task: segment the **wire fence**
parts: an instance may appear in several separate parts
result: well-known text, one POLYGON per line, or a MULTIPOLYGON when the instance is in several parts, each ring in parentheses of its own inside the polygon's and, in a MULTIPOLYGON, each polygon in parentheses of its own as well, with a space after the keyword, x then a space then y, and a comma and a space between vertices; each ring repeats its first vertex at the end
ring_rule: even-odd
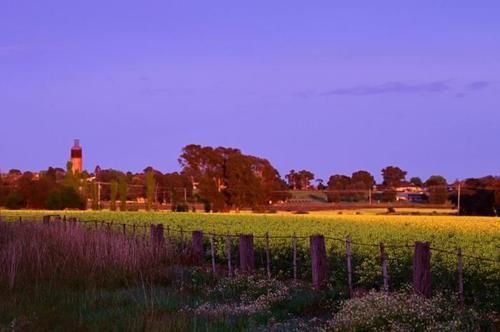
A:
POLYGON ((90 231, 106 230, 132 236, 158 246, 166 241, 178 243, 184 254, 197 256, 192 260, 202 264, 206 261, 214 275, 223 271, 230 277, 236 273, 255 273, 257 262, 268 278, 275 277, 277 273, 273 265, 288 266, 289 275, 295 283, 306 274, 311 277, 313 287, 322 288, 328 280, 328 260, 333 259, 327 256, 327 243, 332 250, 334 246, 337 253, 337 263, 344 265, 349 296, 354 296, 356 280, 355 271, 359 266, 359 258, 351 248, 355 247, 373 248, 371 259, 377 261, 379 266, 371 265, 373 269, 377 269, 381 275, 381 288, 388 293, 390 286, 390 265, 400 263, 400 249, 407 250, 406 260, 412 251, 412 284, 416 292, 425 296, 430 296, 431 282, 430 274, 431 268, 431 252, 455 257, 457 286, 461 306, 464 301, 464 258, 496 266, 500 264, 498 259, 465 254, 460 246, 453 250, 431 246, 429 242, 377 244, 358 241, 353 241, 349 235, 344 238, 317 234, 305 235, 271 235, 267 232, 263 234, 231 233, 212 232, 176 225, 147 223, 141 224, 120 223, 100 220, 81 220, 53 215, 46 215, 40 220, 19 217, 14 223, 21 225, 29 225, 35 223, 47 225, 58 225, 66 227, 70 225, 82 225, 90 231), (276 248, 270 246, 273 242, 277 242, 289 252, 279 256, 287 262, 276 261, 272 252, 276 248), (259 240, 259 247, 254 248, 254 238, 259 240), (310 262, 310 266, 306 266, 304 262, 310 262), (309 272, 304 275, 304 268, 309 272))
MULTIPOLYGON (((121 227, 124 233, 129 229, 138 230, 142 229, 145 231, 151 231, 151 226, 155 226, 158 224, 150 223, 121 223, 112 221, 108 221, 96 219, 82 219, 61 217, 59 214, 45 215, 42 219, 30 217, 17 217, 17 221, 21 224, 25 224, 31 222, 40 222, 46 219, 55 222, 69 222, 71 220, 81 224, 94 225, 94 228, 100 227, 113 228, 121 227)), ((203 231, 212 236, 224 238, 229 236, 233 238, 237 238, 241 235, 246 235, 249 233, 222 233, 204 230, 200 228, 191 228, 177 225, 172 226, 164 222, 163 225, 167 234, 186 234, 198 231, 203 231)), ((253 238, 258 239, 286 239, 291 240, 294 238, 298 240, 307 239, 317 234, 304 235, 298 236, 296 234, 282 235, 271 235, 267 232, 259 235, 252 234, 253 238)), ((385 248, 392 249, 414 248, 414 245, 407 242, 400 243, 383 244, 385 248)), ((491 263, 500 264, 500 260, 466 254, 462 254, 463 257, 491 263)), ((351 245, 366 247, 379 248, 381 243, 368 243, 350 240, 351 245)), ((430 250, 444 254, 456 256, 456 251, 435 247, 430 247, 430 250)), ((327 236, 322 236, 327 240, 336 241, 342 243, 346 243, 346 238, 327 236)), ((500 249, 500 245, 495 245, 495 247, 500 249)), ((456 249, 460 248, 457 245, 456 249)))

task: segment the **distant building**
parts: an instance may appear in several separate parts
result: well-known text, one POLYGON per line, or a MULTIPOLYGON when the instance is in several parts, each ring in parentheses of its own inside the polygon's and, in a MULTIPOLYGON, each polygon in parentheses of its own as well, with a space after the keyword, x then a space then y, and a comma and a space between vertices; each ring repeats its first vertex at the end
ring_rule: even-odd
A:
POLYGON ((409 192, 414 193, 419 193, 423 192, 423 188, 420 187, 412 183, 406 182, 402 182, 400 185, 395 188, 396 192, 409 193, 409 192))
POLYGON ((83 170, 83 164, 82 149, 80 146, 79 138, 74 140, 74 145, 71 149, 71 154, 72 172, 75 173, 81 173, 83 170))
POLYGON ((428 202, 428 197, 425 193, 421 192, 397 192, 396 197, 396 201, 403 201, 415 203, 424 203, 428 202))

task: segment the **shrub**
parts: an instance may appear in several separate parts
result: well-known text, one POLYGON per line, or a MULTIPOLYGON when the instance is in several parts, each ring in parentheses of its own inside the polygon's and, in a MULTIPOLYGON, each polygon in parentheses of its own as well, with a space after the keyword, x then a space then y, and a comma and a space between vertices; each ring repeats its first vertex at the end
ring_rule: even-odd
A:
POLYGON ((455 301, 440 295, 427 300, 408 291, 402 291, 388 295, 382 292, 371 291, 366 296, 345 301, 332 320, 328 322, 328 330, 343 331, 436 331, 478 330, 481 321, 479 314, 471 309, 460 311, 455 301))
POLYGON ((382 194, 382 201, 385 202, 392 202, 396 201, 397 192, 394 190, 384 190, 382 194))
POLYGON ((21 193, 17 191, 12 191, 14 192, 9 193, 6 198, 5 201, 5 207, 8 209, 20 209, 26 206, 26 201, 24 197, 21 193))
POLYGON ((260 279, 255 276, 236 275, 234 278, 225 278, 218 281, 214 288, 209 290, 207 295, 215 302, 207 302, 191 309, 195 313, 198 315, 215 317, 259 314, 269 310, 274 306, 286 300, 289 294, 289 289, 284 282, 273 279, 260 279))
POLYGON ((174 206, 174 211, 177 212, 189 212, 189 206, 187 204, 181 203, 182 204, 178 204, 174 206))
POLYGON ((85 201, 73 187, 65 186, 50 193, 45 203, 45 207, 50 210, 62 210, 67 208, 74 209, 85 209, 85 201))

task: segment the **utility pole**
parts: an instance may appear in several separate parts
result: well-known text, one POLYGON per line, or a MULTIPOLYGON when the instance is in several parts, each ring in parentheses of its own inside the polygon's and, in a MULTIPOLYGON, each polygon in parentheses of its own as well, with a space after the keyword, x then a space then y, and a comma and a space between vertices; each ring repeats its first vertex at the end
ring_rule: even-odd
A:
POLYGON ((372 205, 372 190, 370 187, 368 191, 369 199, 369 205, 372 205))
POLYGON ((461 182, 459 182, 458 185, 457 202, 457 215, 460 215, 460 210, 461 202, 460 204, 461 198, 461 182))

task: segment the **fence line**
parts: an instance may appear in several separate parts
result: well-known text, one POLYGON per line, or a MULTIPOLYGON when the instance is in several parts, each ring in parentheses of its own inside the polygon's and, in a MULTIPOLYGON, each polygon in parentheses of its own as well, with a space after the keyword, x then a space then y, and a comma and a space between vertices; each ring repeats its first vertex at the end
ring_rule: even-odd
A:
MULTIPOLYGON (((342 242, 345 244, 345 248, 347 275, 347 288, 349 296, 353 298, 355 291, 353 280, 353 264, 351 247, 353 245, 378 248, 379 258, 382 275, 382 288, 385 292, 389 292, 389 267, 387 263, 395 259, 387 256, 386 249, 407 248, 414 248, 412 270, 414 291, 421 296, 431 297, 431 251, 457 257, 457 287, 460 307, 464 307, 464 291, 463 258, 468 258, 498 264, 498 260, 463 254, 462 248, 458 248, 454 251, 434 247, 428 242, 415 242, 414 246, 407 244, 384 245, 384 243, 372 244, 352 241, 348 234, 344 239, 333 237, 326 237, 322 235, 300 236, 270 236, 267 232, 262 236, 255 236, 251 234, 220 234, 209 231, 208 236, 210 249, 211 271, 215 276, 217 272, 216 255, 216 238, 225 240, 225 251, 229 278, 233 276, 233 270, 231 250, 233 236, 238 238, 239 248, 240 267, 239 271, 245 273, 255 273, 255 263, 254 238, 264 238, 265 250, 265 265, 268 279, 272 277, 270 239, 282 239, 291 240, 292 260, 292 272, 294 284, 298 279, 297 239, 310 239, 310 246, 312 284, 315 289, 325 287, 328 281, 329 272, 325 239, 342 242)), ((80 220, 72 218, 48 215, 42 218, 42 225, 66 226, 80 224, 89 225, 88 230, 98 230, 100 226, 108 232, 115 228, 118 234, 127 235, 127 228, 132 228, 132 236, 137 238, 136 228, 144 229, 143 240, 146 241, 148 230, 150 235, 150 243, 158 250, 164 245, 165 239, 172 240, 171 233, 180 233, 180 246, 183 254, 187 253, 193 257, 193 263, 203 265, 203 231, 187 229, 181 227, 177 230, 166 226, 167 231, 165 236, 163 224, 136 224, 118 223, 94 220, 80 220), (191 248, 186 244, 185 237, 186 232, 192 232, 191 248)), ((24 220, 20 216, 15 225, 27 225, 39 223, 39 220, 24 220)))
MULTIPOLYGON (((92 219, 81 220, 76 218, 68 218, 77 220, 80 223, 93 223, 97 229, 97 223, 100 223, 102 227, 106 226, 108 229, 114 226, 121 226, 124 232, 127 227, 132 227, 134 231, 138 228, 142 228, 147 231, 153 223, 138 224, 124 223, 118 223, 100 220, 92 219)), ((272 236, 267 232, 263 235, 253 235, 253 238, 260 239, 289 239, 294 238, 297 240, 302 240, 310 238, 310 236, 282 235, 276 235, 272 236)), ((184 242, 184 233, 189 232, 198 231, 198 229, 185 228, 181 226, 177 226, 179 229, 170 228, 167 224, 167 236, 170 236, 170 233, 177 233, 181 234, 181 242, 184 242)), ((384 244, 384 248, 397 249, 402 248, 406 248, 410 249, 414 247, 407 242, 400 244, 384 244)), ((500 261, 484 257, 462 254, 462 257, 470 258, 478 260, 500 264, 500 261)), ((375 244, 359 242, 350 240, 351 245, 379 248, 380 244, 375 244)), ((446 254, 455 256, 456 252, 451 250, 433 247, 430 247, 430 250, 446 254)), ((45 215, 42 220, 47 217, 51 218, 53 217, 55 222, 58 222, 59 217, 59 222, 66 221, 66 216, 62 217, 59 215, 45 215)), ((41 220, 31 219, 25 220, 21 217, 19 217, 18 222, 23 225, 32 222, 37 222, 41 220)), ((342 238, 328 236, 324 236, 325 239, 345 243, 346 239, 342 238)), ((213 232, 209 233, 215 237, 225 238, 229 233, 224 234, 213 232)), ((242 233, 237 233, 235 234, 231 234, 234 238, 244 234, 242 233)))

